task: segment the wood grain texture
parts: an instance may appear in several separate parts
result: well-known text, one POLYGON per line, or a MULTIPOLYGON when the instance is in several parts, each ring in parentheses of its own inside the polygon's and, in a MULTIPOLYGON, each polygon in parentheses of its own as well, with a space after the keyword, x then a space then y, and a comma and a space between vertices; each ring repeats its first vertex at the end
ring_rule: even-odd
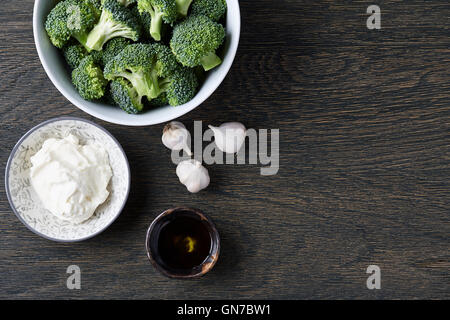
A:
POLYGON ((12 213, 5 195, 3 174, 0 183, 0 299, 73 298, 207 299, 214 298, 331 299, 382 299, 450 298, 450 168, 450 19, 449 1, 377 1, 382 10, 382 31, 369 31, 366 27, 368 1, 305 1, 283 0, 241 1, 243 29, 239 51, 231 71, 216 93, 201 106, 180 119, 192 130, 193 120, 203 120, 207 124, 218 124, 230 120, 243 121, 249 128, 280 128, 280 172, 274 177, 260 177, 259 166, 209 166, 213 184, 204 192, 190 196, 178 182, 169 152, 160 142, 163 125, 143 128, 127 128, 96 120, 71 105, 49 81, 38 59, 32 35, 32 0, 3 0, 0 15, 0 170, 4 171, 8 155, 16 142, 28 129, 49 118, 65 115, 82 117, 100 123, 119 140, 129 157, 133 178, 131 196, 120 218, 104 233, 84 243, 60 244, 42 239, 27 230, 12 213), (183 282, 165 279, 152 268, 145 255, 144 239, 147 226, 162 210, 179 205, 199 207, 213 218, 222 236, 223 253, 213 272, 200 280, 183 282), (71 264, 80 265, 82 272, 82 291, 66 290, 66 267, 71 264), (366 267, 371 264, 380 265, 382 274, 382 290, 366 289, 366 267))

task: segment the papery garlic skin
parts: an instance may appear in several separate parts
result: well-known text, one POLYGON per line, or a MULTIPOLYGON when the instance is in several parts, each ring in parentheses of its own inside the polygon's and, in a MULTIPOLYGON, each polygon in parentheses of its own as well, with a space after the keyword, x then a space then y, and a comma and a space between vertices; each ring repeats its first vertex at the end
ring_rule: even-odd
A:
POLYGON ((240 150, 242 146, 245 141, 246 134, 246 130, 245 126, 241 123, 237 122, 229 122, 223 124, 219 127, 215 127, 210 125, 209 128, 214 132, 215 142, 217 146, 222 152, 229 153, 236 153, 240 150))
POLYGON ((178 150, 183 150, 190 156, 193 154, 187 144, 190 135, 183 123, 177 121, 173 121, 169 123, 164 127, 162 138, 162 141, 165 146, 171 150, 180 151, 178 150))
POLYGON ((210 184, 210 179, 208 171, 199 161, 192 159, 186 160, 179 163, 176 170, 177 175, 181 183, 185 185, 189 192, 196 193, 206 188, 210 184))

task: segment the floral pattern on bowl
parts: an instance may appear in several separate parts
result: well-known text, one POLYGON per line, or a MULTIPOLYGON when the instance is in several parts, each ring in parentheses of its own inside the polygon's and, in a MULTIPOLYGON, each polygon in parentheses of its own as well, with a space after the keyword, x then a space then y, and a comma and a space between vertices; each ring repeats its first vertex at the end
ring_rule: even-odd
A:
POLYGON ((130 171, 128 161, 124 152, 120 145, 112 135, 100 126, 86 120, 75 118, 57 118, 45 122, 32 129, 22 137, 14 148, 8 161, 5 180, 8 199, 13 210, 20 220, 33 232, 50 240, 66 242, 81 241, 93 237, 106 229, 120 214, 127 200, 130 187, 130 171), (94 140, 103 146, 108 151, 110 163, 113 174, 108 188, 110 194, 107 200, 99 206, 92 217, 81 224, 75 224, 59 219, 44 208, 38 196, 31 185, 29 174, 31 166, 30 157, 39 151, 46 139, 53 138, 63 138, 69 134, 73 134, 80 138, 80 143, 84 144, 94 140))

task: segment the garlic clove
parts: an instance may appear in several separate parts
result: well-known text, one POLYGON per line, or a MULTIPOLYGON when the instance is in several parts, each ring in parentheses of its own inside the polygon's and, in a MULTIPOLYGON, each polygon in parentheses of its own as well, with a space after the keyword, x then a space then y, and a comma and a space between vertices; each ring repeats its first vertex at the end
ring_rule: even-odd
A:
POLYGON ((198 161, 194 159, 189 159, 191 160, 186 160, 179 163, 176 170, 176 173, 181 183, 185 185, 189 192, 196 193, 204 189, 209 185, 210 181, 208 170, 198 161))
POLYGON ((183 123, 176 121, 172 121, 165 126, 163 131, 162 140, 163 144, 168 148, 176 151, 183 150, 190 156, 192 156, 192 152, 188 146, 188 140, 190 139, 190 135, 183 123))
POLYGON ((237 122, 229 122, 223 124, 219 127, 215 127, 210 125, 209 128, 213 131, 215 139, 215 143, 220 150, 226 153, 236 153, 240 150, 242 146, 245 141, 246 134, 246 130, 245 126, 241 123, 237 122))

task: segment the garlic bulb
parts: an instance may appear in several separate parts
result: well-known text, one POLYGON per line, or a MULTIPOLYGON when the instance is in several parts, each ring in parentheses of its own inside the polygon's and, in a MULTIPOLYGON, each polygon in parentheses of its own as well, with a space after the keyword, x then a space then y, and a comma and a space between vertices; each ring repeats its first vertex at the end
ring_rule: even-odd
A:
POLYGON ((214 133, 215 138, 215 142, 218 148, 222 151, 226 153, 234 153, 238 152, 241 148, 245 140, 246 134, 246 128, 242 123, 236 122, 223 123, 220 127, 215 127, 210 125, 209 127, 214 133))
POLYGON ((186 160, 179 163, 176 170, 177 175, 181 183, 187 187, 188 191, 192 193, 196 193, 204 189, 209 185, 210 181, 208 170, 197 160, 192 159, 190 160, 186 160))
POLYGON ((183 150, 190 156, 193 154, 187 144, 188 139, 190 135, 185 126, 180 122, 176 121, 172 121, 164 127, 162 139, 163 144, 168 148, 176 151, 183 150))

